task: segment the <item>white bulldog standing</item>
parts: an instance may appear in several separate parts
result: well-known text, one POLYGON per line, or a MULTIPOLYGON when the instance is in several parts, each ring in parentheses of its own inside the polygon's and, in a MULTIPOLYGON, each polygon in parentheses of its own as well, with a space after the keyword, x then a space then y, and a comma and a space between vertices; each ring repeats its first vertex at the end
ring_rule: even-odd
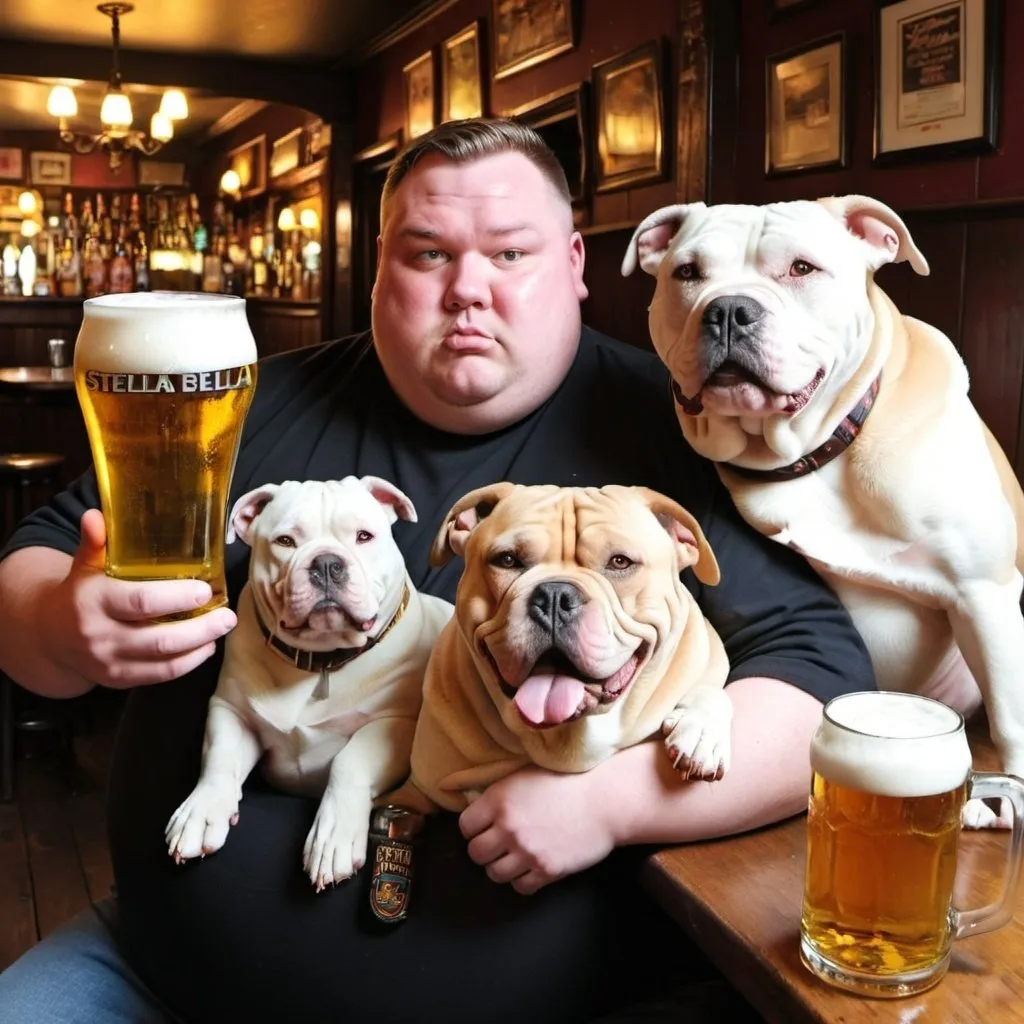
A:
MULTIPOLYGON (((899 216, 879 201, 856 195, 758 206, 689 204, 660 209, 639 224, 622 264, 624 276, 639 264, 658 280, 648 319, 654 346, 672 374, 679 423, 694 450, 714 461, 742 516, 760 532, 802 553, 843 599, 870 651, 880 688, 929 694, 970 715, 984 697, 994 740, 1007 771, 1024 777, 1024 622, 1020 609, 1024 495, 1003 452, 970 403, 966 368, 948 337, 926 324, 901 314, 874 281, 873 272, 886 263, 907 260, 920 275, 929 269, 899 216)), ((983 804, 971 801, 963 819, 970 826, 1002 823, 983 804)))
POLYGON ((209 707, 199 783, 170 819, 165 833, 170 853, 178 862, 220 850, 237 818, 242 784, 261 757, 266 778, 284 791, 323 796, 304 849, 304 868, 318 891, 355 873, 365 861, 371 802, 407 775, 411 745, 421 702, 424 671, 435 640, 453 612, 450 603, 415 591, 390 528, 398 518, 416 521, 414 506, 402 492, 383 479, 369 477, 269 484, 240 497, 231 512, 228 540, 238 537, 252 547, 249 579, 238 600, 238 625, 227 639, 224 662, 209 707))

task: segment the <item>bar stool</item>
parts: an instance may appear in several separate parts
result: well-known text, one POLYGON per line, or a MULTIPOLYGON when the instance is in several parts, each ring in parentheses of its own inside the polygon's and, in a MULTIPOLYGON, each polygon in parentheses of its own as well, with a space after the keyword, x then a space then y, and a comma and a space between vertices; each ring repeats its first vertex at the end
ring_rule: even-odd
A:
MULTIPOLYGON (((36 507, 47 502, 59 486, 64 456, 56 453, 42 452, 38 453, 0 453, 0 540, 5 542, 19 521, 36 507)), ((13 797, 15 728, 33 731, 58 730, 62 766, 69 779, 73 758, 69 717, 57 702, 35 697, 32 707, 21 714, 15 706, 15 686, 4 673, 0 672, 0 799, 8 801, 13 797)))

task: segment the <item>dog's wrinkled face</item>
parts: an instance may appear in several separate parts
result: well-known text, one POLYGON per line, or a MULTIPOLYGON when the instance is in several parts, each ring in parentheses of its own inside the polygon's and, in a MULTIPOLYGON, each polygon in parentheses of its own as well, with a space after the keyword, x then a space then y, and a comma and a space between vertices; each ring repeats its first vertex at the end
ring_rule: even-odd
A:
POLYGON ((790 202, 759 206, 690 204, 656 211, 639 226, 622 266, 626 274, 638 263, 658 280, 650 312, 650 330, 657 352, 672 373, 675 398, 683 414, 737 417, 749 423, 772 416, 794 417, 812 403, 824 410, 863 362, 873 335, 873 315, 867 291, 871 273, 884 263, 908 257, 920 273, 928 269, 899 218, 884 205, 864 197, 852 196, 841 199, 790 202))
POLYGON ((689 605, 678 576, 682 567, 702 561, 701 571, 717 582, 717 568, 695 521, 679 508, 686 521, 657 517, 641 489, 620 487, 590 488, 522 487, 498 486, 509 489, 504 497, 455 512, 446 537, 453 550, 464 553, 466 565, 457 594, 456 617, 488 691, 509 729, 552 727, 607 710, 624 699, 659 653, 664 641, 681 633, 689 605))
POLYGON ((293 481, 262 487, 239 498, 232 511, 229 541, 235 534, 252 547, 249 580, 258 611, 266 626, 285 642, 300 649, 314 651, 361 647, 384 628, 399 602, 405 578, 404 562, 390 531, 396 518, 416 519, 410 500, 393 486, 377 478, 348 477, 339 481, 293 481))

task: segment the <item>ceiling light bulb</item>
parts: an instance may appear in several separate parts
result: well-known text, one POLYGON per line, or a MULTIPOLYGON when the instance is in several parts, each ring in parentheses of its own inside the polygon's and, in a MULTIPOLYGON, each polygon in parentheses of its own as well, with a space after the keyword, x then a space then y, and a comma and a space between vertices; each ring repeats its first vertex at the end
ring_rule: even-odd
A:
POLYGON ((36 221, 27 219, 22 221, 20 229, 20 232, 23 237, 28 238, 35 236, 40 230, 40 226, 36 221))
POLYGON ((237 194, 241 187, 241 181, 237 172, 233 169, 228 169, 223 174, 220 180, 220 187, 223 192, 231 194, 237 194))
POLYGON ((22 191, 18 197, 18 208, 20 213, 25 217, 29 217, 36 212, 38 206, 35 194, 31 191, 22 191))
POLYGON ((119 89, 109 88, 103 99, 100 115, 101 122, 114 129, 120 129, 126 131, 130 128, 133 118, 129 97, 119 89))
POLYGON ((278 229, 282 231, 291 231, 296 229, 296 220, 294 212, 290 206, 286 206, 280 210, 277 225, 278 229))
POLYGON ((180 89, 169 89, 163 93, 159 112, 171 120, 179 120, 187 118, 189 113, 187 100, 185 95, 180 89))
POLYGON ((162 142, 166 142, 173 138, 174 133, 172 121, 163 112, 159 111, 152 115, 150 130, 150 136, 155 140, 162 142))
POLYGON ((302 228, 306 230, 316 230, 319 226, 319 218, 315 210, 307 208, 300 211, 299 223, 302 228))
POLYGON ((47 103, 47 111, 51 116, 59 118, 67 118, 76 117, 78 110, 77 101, 73 91, 68 85, 55 85, 51 90, 47 103))

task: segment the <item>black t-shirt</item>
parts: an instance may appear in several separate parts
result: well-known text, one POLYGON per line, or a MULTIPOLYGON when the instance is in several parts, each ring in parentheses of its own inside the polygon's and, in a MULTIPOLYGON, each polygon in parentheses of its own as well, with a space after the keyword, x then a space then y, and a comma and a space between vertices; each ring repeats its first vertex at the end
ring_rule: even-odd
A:
MULTIPOLYGON (((493 883, 468 858, 453 815, 438 816, 423 843, 410 919, 384 938, 360 930, 357 907, 365 898, 364 875, 317 897, 301 869, 301 851, 317 803, 273 791, 253 772, 225 848, 201 862, 176 867, 168 855, 162 832, 170 814, 197 781, 206 709, 220 663, 219 655, 177 682, 135 689, 128 699, 112 766, 108 829, 129 960, 162 998, 190 1020, 245 1021, 583 1021, 662 959, 629 925, 639 912, 629 882, 637 856, 621 851, 597 867, 526 898, 493 883)), ((743 525, 712 466, 688 448, 675 421, 666 372, 655 358, 583 328, 579 353, 563 385, 539 410, 507 429, 483 436, 450 435, 419 422, 393 395, 367 335, 263 360, 234 478, 231 499, 263 483, 369 474, 387 478, 411 497, 419 522, 395 524, 395 536, 420 590, 452 599, 462 565, 456 560, 439 570, 428 567, 428 550, 447 511, 464 492, 497 481, 566 485, 641 484, 670 495, 696 515, 721 565, 722 583, 705 588, 687 571, 686 582, 726 644, 733 678, 766 676, 784 679, 822 699, 875 685, 868 656, 846 612, 804 561, 743 525)), ((22 524, 5 551, 39 544, 74 553, 83 509, 99 505, 91 472, 22 524)), ((229 591, 234 602, 247 576, 248 548, 238 541, 227 549, 229 591)))

